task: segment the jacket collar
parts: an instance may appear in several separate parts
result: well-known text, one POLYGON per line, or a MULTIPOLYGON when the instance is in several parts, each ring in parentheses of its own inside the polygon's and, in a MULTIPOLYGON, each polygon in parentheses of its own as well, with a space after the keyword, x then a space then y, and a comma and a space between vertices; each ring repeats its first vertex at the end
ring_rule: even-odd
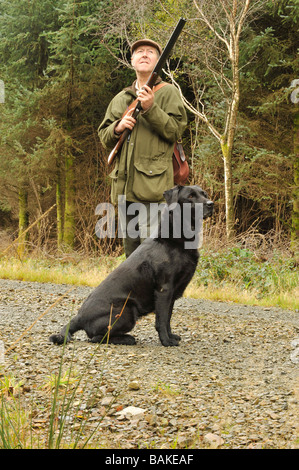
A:
MULTIPOLYGON (((135 79, 131 86, 125 88, 124 91, 129 92, 131 94, 136 97, 137 96, 136 89, 137 79, 135 79)), ((157 85, 162 82, 162 79, 159 75, 156 80, 155 85, 157 85)))

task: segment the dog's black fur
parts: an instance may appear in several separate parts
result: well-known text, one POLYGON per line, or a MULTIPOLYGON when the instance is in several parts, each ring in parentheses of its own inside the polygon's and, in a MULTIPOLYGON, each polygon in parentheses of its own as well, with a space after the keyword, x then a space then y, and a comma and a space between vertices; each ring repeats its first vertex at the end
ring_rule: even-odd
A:
POLYGON ((191 204, 191 217, 195 216, 195 203, 203 203, 203 218, 211 216, 213 211, 213 203, 199 186, 177 186, 171 190, 165 191, 164 196, 167 203, 168 214, 170 222, 170 238, 162 238, 159 230, 156 238, 148 238, 89 295, 80 308, 77 315, 59 333, 51 336, 50 341, 56 344, 61 344, 72 339, 72 334, 79 330, 84 330, 92 342, 101 342, 106 334, 111 344, 135 344, 135 338, 127 333, 133 329, 138 318, 154 311, 156 318, 156 329, 163 346, 175 346, 179 344, 180 337, 171 332, 170 321, 175 300, 181 297, 184 291, 194 274, 199 256, 197 248, 185 249, 185 237, 173 238, 171 232, 171 210, 170 205, 174 203, 183 204, 191 204))

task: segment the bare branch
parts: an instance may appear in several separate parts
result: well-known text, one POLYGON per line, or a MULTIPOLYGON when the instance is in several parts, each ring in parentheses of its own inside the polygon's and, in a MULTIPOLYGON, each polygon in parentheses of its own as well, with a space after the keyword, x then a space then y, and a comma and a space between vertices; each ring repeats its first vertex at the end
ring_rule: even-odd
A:
POLYGON ((113 52, 113 51, 109 46, 108 44, 103 41, 102 40, 102 44, 107 50, 111 55, 113 57, 121 64, 131 69, 133 69, 132 65, 130 63, 127 59, 125 55, 122 50, 120 50, 122 57, 123 58, 121 58, 113 52))
POLYGON ((221 139, 221 135, 209 120, 207 116, 204 111, 204 106, 202 102, 198 98, 198 103, 199 103, 202 109, 202 113, 192 105, 184 96, 180 86, 179 85, 175 80, 173 76, 173 74, 170 70, 166 71, 167 70, 163 69, 164 73, 170 78, 173 84, 178 90, 185 107, 191 112, 198 117, 205 123, 213 135, 220 141, 221 139))
MULTIPOLYGON (((208 60, 204 61, 207 68, 212 74, 216 82, 224 97, 226 96, 226 93, 218 77, 225 82, 230 91, 232 91, 233 84, 229 78, 227 78, 223 72, 223 63, 222 63, 215 58, 215 60, 219 62, 220 67, 220 71, 214 69, 210 64, 208 60)), ((205 52, 205 56, 207 55, 205 52)))
POLYGON ((225 44, 228 50, 229 52, 230 50, 230 45, 226 39, 218 33, 216 29, 213 27, 211 23, 207 17, 204 13, 202 9, 198 4, 196 0, 193 0, 196 7, 200 15, 200 20, 204 22, 208 27, 216 36, 217 38, 225 44))

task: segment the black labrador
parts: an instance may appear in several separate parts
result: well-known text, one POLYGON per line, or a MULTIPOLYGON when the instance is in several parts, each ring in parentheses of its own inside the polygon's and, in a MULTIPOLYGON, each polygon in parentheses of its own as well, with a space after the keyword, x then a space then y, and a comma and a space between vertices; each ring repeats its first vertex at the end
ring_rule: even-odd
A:
POLYGON ((163 346, 175 346, 179 344, 180 337, 172 333, 170 323, 174 302, 182 296, 195 271, 199 256, 198 249, 192 243, 197 235, 195 228, 199 217, 204 219, 212 215, 213 209, 213 203, 199 186, 177 186, 164 192, 164 196, 167 204, 165 210, 162 214, 160 225, 155 237, 149 237, 90 294, 84 302, 75 317, 59 333, 50 336, 50 341, 56 344, 62 344, 70 340, 75 332, 79 330, 84 330, 92 342, 102 342, 105 337, 110 343, 131 345, 135 344, 135 338, 127 333, 133 329, 138 318, 154 311, 156 319, 155 326, 163 346), (184 211, 191 216, 187 221, 183 210, 187 205, 190 211, 184 211), (186 246, 186 241, 191 242, 191 248, 186 246), (164 230, 167 222, 169 230, 164 230), (201 213, 195 209, 201 207, 201 213), (180 224, 182 230, 177 230, 180 224))

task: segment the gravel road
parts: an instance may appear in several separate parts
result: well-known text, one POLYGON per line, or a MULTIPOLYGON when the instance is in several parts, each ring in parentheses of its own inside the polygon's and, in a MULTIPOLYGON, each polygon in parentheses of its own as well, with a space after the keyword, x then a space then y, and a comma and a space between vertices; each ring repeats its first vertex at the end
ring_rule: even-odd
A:
MULTIPOLYGON (((298 448, 298 414, 299 322, 298 313, 274 308, 265 308, 184 298, 176 302, 172 322, 173 331, 181 335, 182 339, 179 347, 167 348, 162 347, 155 332, 153 315, 142 318, 133 331, 137 341, 136 346, 96 345, 88 342, 84 332, 78 332, 63 352, 63 348, 48 342, 49 335, 58 331, 76 311, 91 290, 87 287, 75 287, 70 291, 71 286, 0 280, 0 338, 5 344, 4 371, 23 381, 22 396, 29 406, 35 403, 35 415, 31 417, 34 427, 41 432, 46 428, 49 416, 46 400, 50 374, 57 373, 63 353, 63 367, 65 371, 71 366, 75 377, 84 377, 85 387, 78 388, 77 406, 67 417, 69 429, 74 433, 84 423, 84 433, 95 431, 91 443, 94 447, 127 449, 142 448, 168 449, 173 448, 225 448, 234 449, 257 448, 298 448), (49 309, 19 341, 20 336, 48 309, 49 309), (52 306, 63 294, 67 294, 57 304, 52 306)), ((65 445, 72 438, 66 434, 65 445)))

